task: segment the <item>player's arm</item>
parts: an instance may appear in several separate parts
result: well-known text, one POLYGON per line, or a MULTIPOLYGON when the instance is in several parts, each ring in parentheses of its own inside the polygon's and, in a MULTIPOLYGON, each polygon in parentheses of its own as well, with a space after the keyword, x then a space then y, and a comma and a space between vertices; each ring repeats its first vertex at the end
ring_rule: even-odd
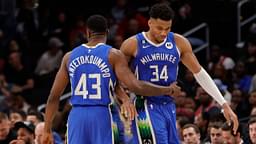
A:
POLYGON ((49 141, 51 132, 52 124, 56 112, 57 112, 59 105, 59 101, 60 97, 65 89, 69 81, 68 73, 67 70, 66 65, 69 58, 69 53, 67 53, 63 58, 62 63, 56 75, 52 88, 50 92, 46 106, 45 121, 45 126, 44 130, 45 134, 45 143, 50 143, 49 141))
POLYGON ((126 57, 127 61, 130 62, 130 61, 133 56, 134 58, 137 52, 137 40, 135 36, 134 36, 132 37, 131 37, 125 40, 122 44, 120 48, 120 49, 126 57))
POLYGON ((237 117, 228 104, 218 89, 216 85, 212 79, 209 75, 199 63, 197 59, 192 50, 192 48, 188 40, 184 37, 178 34, 175 34, 175 41, 180 51, 181 55, 181 60, 184 65, 192 72, 194 76, 197 81, 207 93, 211 95, 222 107, 224 110, 224 114, 225 118, 229 121, 231 120, 234 121, 234 130, 236 133, 236 131, 238 127, 238 122, 237 117))
POLYGON ((109 58, 112 65, 119 81, 120 81, 125 84, 124 85, 128 87, 129 90, 137 94, 145 96, 164 95, 172 95, 175 89, 173 86, 166 87, 164 86, 160 86, 144 81, 139 81, 131 71, 128 66, 128 64, 123 53, 119 50, 117 50, 113 48, 114 49, 111 49, 109 58))
POLYGON ((122 104, 123 103, 128 102, 126 101, 130 101, 130 99, 126 92, 125 92, 123 84, 122 85, 119 81, 115 88, 115 92, 117 96, 118 101, 122 104))
MULTIPOLYGON (((119 97, 120 101, 125 104, 121 106, 121 113, 125 115, 127 117, 128 114, 130 117, 130 119, 134 119, 134 117, 137 113, 136 109, 133 104, 132 108, 129 108, 129 105, 127 105, 124 103, 130 103, 130 99, 128 95, 126 93, 124 89, 124 87, 128 87, 123 84, 119 83, 117 87, 117 90, 119 94, 117 94, 119 97), (130 109, 130 113, 129 115, 129 111, 130 109)), ((137 40, 134 36, 125 40, 122 44, 120 48, 120 49, 125 55, 127 61, 130 62, 131 58, 134 57, 137 49, 137 40)))
POLYGON ((116 86, 115 90, 116 96, 118 100, 119 100, 121 104, 120 103, 120 108, 121 114, 122 114, 127 118, 130 120, 133 120, 137 114, 137 113, 136 109, 134 105, 130 99, 130 98, 123 88, 120 83, 116 86))

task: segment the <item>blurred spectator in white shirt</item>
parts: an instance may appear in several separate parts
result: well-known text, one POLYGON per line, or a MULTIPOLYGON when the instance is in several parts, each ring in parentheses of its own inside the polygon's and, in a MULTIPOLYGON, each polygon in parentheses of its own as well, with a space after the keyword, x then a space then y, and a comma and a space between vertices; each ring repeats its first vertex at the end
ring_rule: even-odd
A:
POLYGON ((61 48, 63 45, 63 43, 59 38, 53 37, 49 39, 48 45, 49 49, 45 52, 42 55, 39 60, 35 70, 35 74, 38 75, 42 75, 50 73, 59 68, 63 54, 63 50, 62 52, 61 48))

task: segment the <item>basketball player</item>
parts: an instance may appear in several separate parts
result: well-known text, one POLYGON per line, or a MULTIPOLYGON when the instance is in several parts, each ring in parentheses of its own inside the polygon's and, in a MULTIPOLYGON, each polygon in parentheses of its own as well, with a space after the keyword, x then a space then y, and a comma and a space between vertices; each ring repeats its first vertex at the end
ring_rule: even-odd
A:
POLYGON ((54 115, 58 109, 60 96, 63 92, 70 79, 72 94, 70 101, 72 108, 69 115, 67 125, 67 144, 112 144, 113 138, 111 127, 111 114, 108 106, 111 102, 111 96, 113 96, 113 91, 117 79, 126 85, 133 92, 143 95, 170 95, 179 93, 180 89, 174 83, 169 86, 158 86, 154 84, 150 84, 149 82, 138 81, 135 76, 130 70, 127 62, 122 52, 105 44, 107 39, 107 22, 105 18, 99 15, 93 15, 87 19, 87 33, 88 43, 78 46, 64 56, 61 66, 57 74, 51 91, 49 97, 46 108, 45 123, 44 136, 43 134, 44 144, 52 144, 51 129, 54 115))
MULTIPOLYGON (((238 122, 236 114, 231 109, 217 88, 212 79, 199 63, 195 55, 193 54, 191 46, 188 40, 181 35, 171 32, 172 21, 174 16, 173 10, 166 4, 158 3, 153 6, 149 12, 150 18, 148 21, 149 30, 147 32, 143 32, 129 38, 123 42, 120 49, 126 56, 131 65, 132 69, 137 76, 139 80, 142 80, 154 83, 160 85, 167 86, 171 83, 175 82, 177 78, 179 61, 181 61, 193 74, 198 83, 221 105, 224 111, 224 115, 227 121, 233 121, 234 125, 233 129, 235 133, 238 126, 238 122)), ((175 124, 176 119, 175 106, 172 97, 164 95, 159 96, 145 97, 142 99, 137 97, 136 104, 140 104, 137 106, 137 111, 139 115, 136 120, 135 134, 139 136, 138 143, 144 143, 146 142, 160 144, 178 144, 179 142, 175 124), (143 105, 141 107, 141 100, 145 100, 143 105), (147 127, 145 131, 145 127, 147 127)))

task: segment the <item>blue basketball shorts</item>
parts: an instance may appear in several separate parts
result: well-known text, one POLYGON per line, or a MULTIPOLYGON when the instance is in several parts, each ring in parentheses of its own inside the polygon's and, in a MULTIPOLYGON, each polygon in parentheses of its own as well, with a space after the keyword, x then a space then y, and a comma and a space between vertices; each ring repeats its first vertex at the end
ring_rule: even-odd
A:
POLYGON ((111 118, 110 109, 106 106, 107 107, 101 106, 83 106, 79 107, 73 107, 69 114, 67 126, 67 143, 70 144, 113 144, 113 139, 111 123, 111 118))
POLYGON ((132 127, 134 142, 132 143, 137 144, 149 143, 156 144, 178 144, 180 143, 178 134, 176 126, 176 107, 174 103, 172 102, 155 103, 144 100, 143 103, 136 103, 136 108, 139 116, 136 118, 135 123, 134 121, 132 127))

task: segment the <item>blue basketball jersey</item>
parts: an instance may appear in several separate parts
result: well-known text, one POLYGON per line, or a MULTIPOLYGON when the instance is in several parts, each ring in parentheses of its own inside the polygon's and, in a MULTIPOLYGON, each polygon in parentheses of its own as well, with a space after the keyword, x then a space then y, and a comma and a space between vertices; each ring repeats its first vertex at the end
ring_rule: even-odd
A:
MULTIPOLYGON (((170 85, 172 82, 176 81, 178 72, 178 66, 180 59, 180 53, 177 47, 176 46, 174 39, 174 35, 171 31, 163 42, 159 44, 155 44, 148 39, 146 37, 144 32, 141 33, 137 34, 136 37, 138 42, 137 47, 137 53, 136 57, 132 60, 131 66, 137 77, 140 80, 148 81, 155 84, 166 86, 170 85)), ((158 100, 162 99, 166 100, 171 100, 171 96, 162 96, 158 97, 152 96, 154 97, 145 97, 151 100, 158 100)))
MULTIPOLYGON (((132 125, 132 129, 134 138, 134 144, 148 143, 175 144, 179 144, 179 138, 177 134, 176 123, 176 115, 175 104, 172 97, 165 95, 158 95, 160 96, 155 96, 137 97, 135 103, 138 115, 132 125)), ((147 39, 144 32, 143 32, 136 35, 137 42, 137 53, 131 64, 132 69, 136 75, 138 79, 150 82, 159 85, 168 86, 175 81, 176 81, 178 72, 178 66, 180 59, 180 53, 178 49, 174 40, 174 35, 172 32, 168 33, 167 37, 161 44, 156 44, 151 41, 147 39)))
POLYGON ((71 85, 71 90, 72 94, 70 102, 73 106, 94 105, 104 105, 106 106, 110 104, 111 100, 111 96, 113 96, 113 92, 116 81, 116 77, 113 71, 112 67, 109 62, 109 53, 111 46, 101 43, 93 47, 89 48, 88 46, 84 44, 77 47, 71 52, 69 60, 67 67, 69 74, 71 85))

